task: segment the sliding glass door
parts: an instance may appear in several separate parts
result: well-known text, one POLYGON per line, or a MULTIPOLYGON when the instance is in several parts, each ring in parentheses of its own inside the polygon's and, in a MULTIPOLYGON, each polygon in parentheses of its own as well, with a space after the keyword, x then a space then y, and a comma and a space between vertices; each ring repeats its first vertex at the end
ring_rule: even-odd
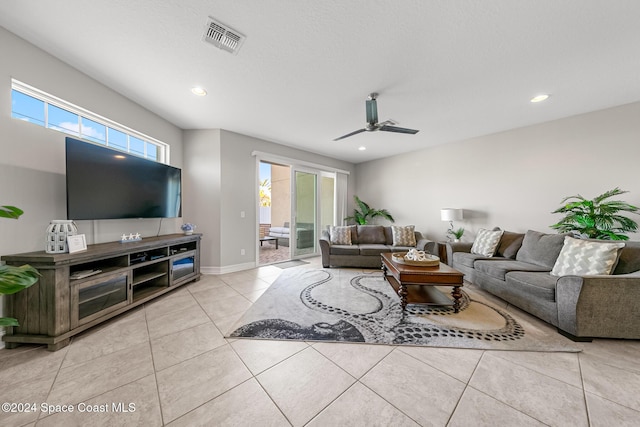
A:
POLYGON ((300 170, 294 168, 292 172, 292 222, 290 230, 291 251, 293 257, 312 254, 316 253, 317 242, 318 218, 318 174, 314 172, 300 170))

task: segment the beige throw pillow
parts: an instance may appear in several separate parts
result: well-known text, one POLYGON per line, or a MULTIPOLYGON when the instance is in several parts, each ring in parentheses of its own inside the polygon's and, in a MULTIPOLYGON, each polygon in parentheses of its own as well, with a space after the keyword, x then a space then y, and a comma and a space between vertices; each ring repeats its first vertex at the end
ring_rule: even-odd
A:
POLYGON ((330 230, 330 238, 331 244, 338 245, 352 245, 351 236, 351 232, 350 227, 346 226, 331 226, 329 232, 330 230))
POLYGON ((494 230, 480 229, 477 234, 471 249, 471 253, 488 257, 493 257, 499 245, 503 230, 494 230))
POLYGON ((416 246, 415 231, 415 226, 410 225, 408 226, 391 226, 393 239, 393 246, 401 246, 414 247, 416 246))
POLYGON ((626 244, 622 242, 606 242, 583 240, 577 239, 567 236, 564 240, 564 244, 550 274, 556 276, 576 275, 580 276, 589 275, 609 275, 613 270, 617 262, 620 251, 626 244))

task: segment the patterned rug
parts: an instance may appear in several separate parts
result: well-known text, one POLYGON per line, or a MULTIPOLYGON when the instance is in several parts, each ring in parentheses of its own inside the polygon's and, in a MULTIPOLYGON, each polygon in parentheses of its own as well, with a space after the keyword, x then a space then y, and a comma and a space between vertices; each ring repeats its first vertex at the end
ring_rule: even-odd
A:
MULTIPOLYGON (((464 288, 460 312, 455 314, 451 306, 430 306, 419 304, 409 304, 405 312, 401 310, 399 298, 380 272, 364 273, 345 269, 317 270, 301 268, 285 271, 236 323, 227 337, 247 337, 264 339, 349 342, 503 350, 576 352, 581 350, 574 343, 556 332, 555 328, 517 309, 499 307, 479 290, 464 288)), ((443 293, 450 292, 450 288, 438 287, 443 293)))

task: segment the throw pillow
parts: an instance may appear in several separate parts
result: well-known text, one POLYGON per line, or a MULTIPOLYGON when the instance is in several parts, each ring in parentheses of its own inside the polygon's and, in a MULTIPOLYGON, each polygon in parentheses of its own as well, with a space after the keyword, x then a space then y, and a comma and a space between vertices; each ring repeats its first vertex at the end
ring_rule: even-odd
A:
POLYGON ((614 243, 576 239, 568 236, 564 240, 564 244, 550 274, 554 276, 576 275, 580 276, 589 275, 609 275, 613 270, 618 259, 619 254, 625 243, 614 243))
POLYGON ((346 226, 331 226, 329 232, 330 230, 330 238, 331 244, 338 245, 352 245, 351 236, 351 231, 350 227, 346 226))
POLYGON ((501 230, 494 230, 480 229, 478 232, 471 249, 471 253, 481 255, 487 257, 493 257, 498 247, 503 231, 501 230))
POLYGON ((393 246, 407 246, 416 247, 415 231, 415 226, 411 225, 409 226, 391 226, 393 237, 393 246))
POLYGON ((525 234, 520 250, 516 253, 516 260, 529 263, 547 268, 551 271, 563 246, 565 237, 569 234, 548 234, 532 230, 528 230, 525 234))

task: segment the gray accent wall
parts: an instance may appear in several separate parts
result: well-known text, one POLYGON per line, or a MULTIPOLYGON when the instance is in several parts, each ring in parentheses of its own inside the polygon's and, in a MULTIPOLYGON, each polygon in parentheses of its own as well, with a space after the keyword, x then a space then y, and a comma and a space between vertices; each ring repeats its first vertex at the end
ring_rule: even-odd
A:
POLYGON ((355 181, 353 174, 356 168, 353 164, 229 131, 215 129, 213 130, 184 130, 184 147, 186 176, 185 219, 198 224, 198 231, 203 232, 202 263, 204 272, 221 273, 238 270, 255 266, 257 246, 258 226, 258 174, 256 158, 252 153, 258 151, 273 155, 321 165, 351 172, 348 197, 352 197, 355 181), (241 255, 242 248, 245 254, 241 255))
MULTIPOLYGON (((356 168, 357 181, 356 194, 376 208, 387 208, 395 216, 397 224, 415 224, 418 230, 433 240, 444 240, 449 223, 440 221, 440 208, 452 207, 464 209, 464 219, 453 226, 467 229, 462 241, 472 241, 478 229, 498 226, 507 230, 522 232, 532 229, 544 232, 555 232, 550 226, 560 219, 562 215, 552 214, 565 196, 580 194, 589 199, 616 187, 630 191, 620 198, 640 207, 640 180, 637 175, 640 164, 640 102, 626 105, 499 133, 438 146, 411 153, 359 164, 356 168)), ((402 143, 401 139, 411 136, 389 134, 390 143, 402 143)), ((631 234, 631 240, 640 240, 640 234, 631 234)), ((640 216, 632 215, 633 219, 640 223, 640 216)), ((551 104, 539 107, 554 108, 551 104)), ((562 102, 559 97, 552 102, 562 102)))

